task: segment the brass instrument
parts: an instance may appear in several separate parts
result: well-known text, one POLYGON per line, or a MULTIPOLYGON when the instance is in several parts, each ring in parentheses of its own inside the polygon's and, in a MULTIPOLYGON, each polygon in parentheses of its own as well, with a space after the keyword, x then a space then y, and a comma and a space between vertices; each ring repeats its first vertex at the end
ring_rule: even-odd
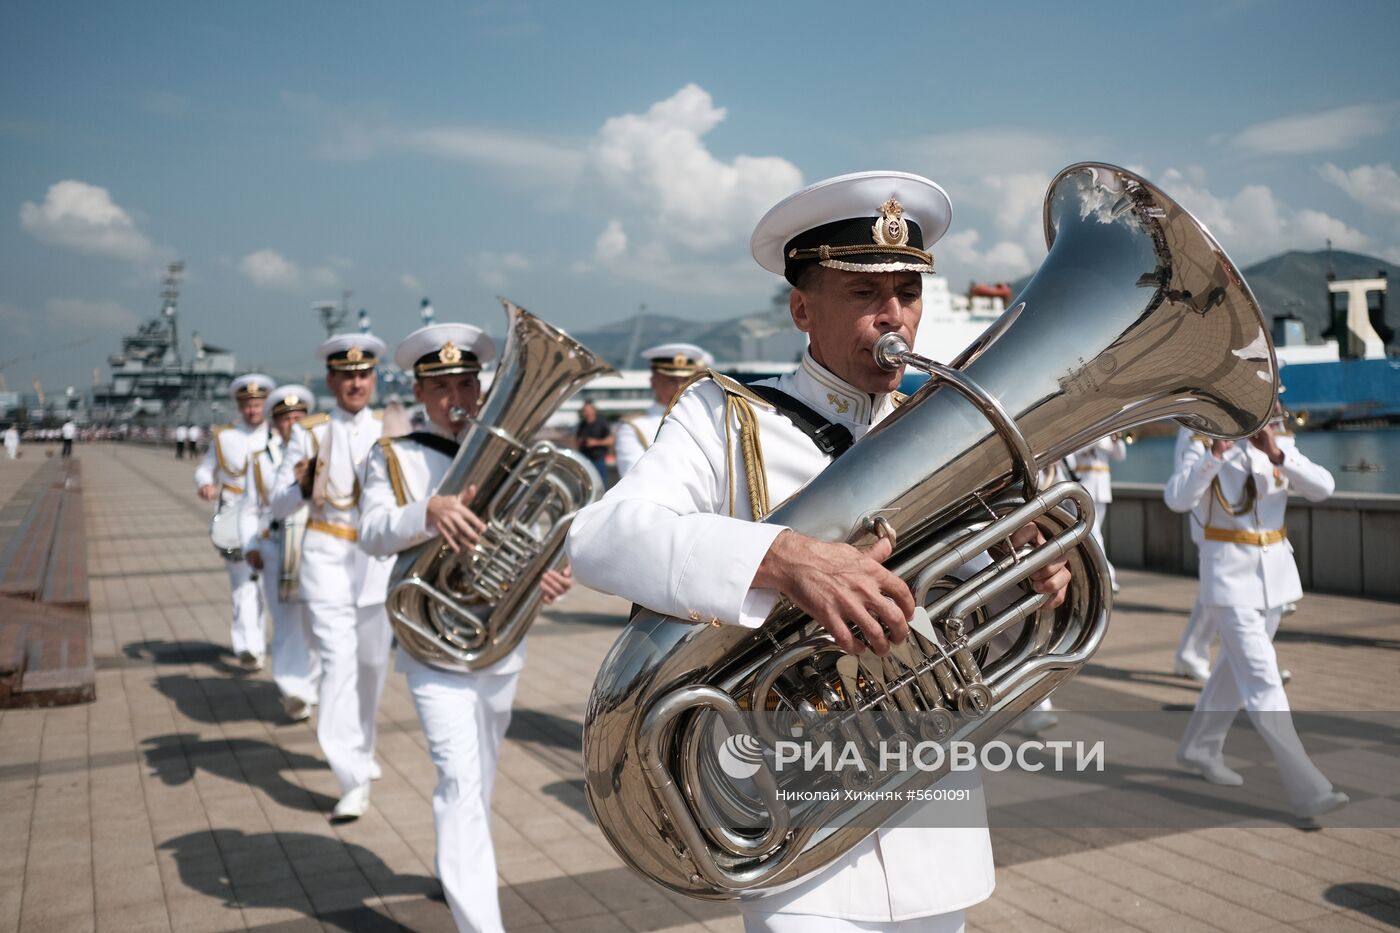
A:
MULTIPOLYGON (((913 354, 898 335, 886 335, 872 351, 885 369, 912 365, 931 374, 929 382, 766 519, 822 540, 864 542, 879 532, 895 542, 887 566, 909 585, 918 606, 909 639, 884 658, 844 656, 814 620, 781 601, 760 629, 697 625, 642 610, 618 638, 596 679, 583 735, 587 799, 599 825, 620 856, 639 872, 676 891, 697 897, 730 898, 794 882, 820 870, 909 805, 893 798, 860 804, 783 795, 789 775, 773 768, 774 738, 763 711, 791 716, 810 730, 858 736, 874 713, 913 718, 919 735, 941 743, 990 740, 1077 671, 1102 642, 1110 614, 1108 567, 1092 536, 1093 502, 1076 482, 1038 488, 1038 470, 1108 434, 1167 417, 1211 437, 1247 437, 1267 419, 1277 392, 1277 368, 1262 313, 1238 271, 1209 233, 1167 195, 1136 175, 1111 165, 1084 163, 1062 170, 1047 192, 1043 216, 1049 255, 1013 305, 948 367, 913 354), (750 780, 728 773, 712 739, 717 722, 730 736, 761 740, 750 780), (1052 611, 1025 581, 1034 571, 1063 558, 1073 574, 1065 603, 1052 611), (1032 520, 1042 527, 1047 543, 1014 551, 997 545, 1032 520), (966 569, 982 554, 990 557, 983 569, 966 569)), ((902 770, 872 791, 924 789, 949 771, 946 757, 941 770, 902 770)))
POLYGON ((274 532, 277 536, 280 558, 280 564, 278 568, 278 589, 279 597, 284 603, 297 601, 299 597, 299 587, 302 545, 309 513, 309 508, 303 507, 287 518, 274 523, 274 532))
POLYGON ((535 618, 541 599, 539 577, 564 562, 563 542, 574 513, 599 495, 603 483, 590 463, 573 451, 546 441, 529 441, 551 414, 586 381, 612 370, 600 358, 560 330, 502 298, 508 322, 506 343, 481 414, 470 423, 458 453, 435 494, 458 495, 473 485, 477 491, 468 505, 486 525, 476 545, 457 554, 437 538, 400 555, 391 576, 386 606, 398 643, 424 664, 479 670, 500 660, 518 644, 535 618))

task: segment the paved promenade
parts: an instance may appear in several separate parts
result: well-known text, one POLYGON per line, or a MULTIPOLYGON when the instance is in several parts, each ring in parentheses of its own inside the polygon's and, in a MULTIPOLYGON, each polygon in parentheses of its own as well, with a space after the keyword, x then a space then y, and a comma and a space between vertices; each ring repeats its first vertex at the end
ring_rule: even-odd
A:
MULTIPOLYGON (((81 446, 97 681, 95 704, 48 710, 0 710, 0 931, 449 930, 450 918, 432 873, 434 842, 429 799, 435 778, 403 679, 391 673, 381 713, 379 757, 384 770, 367 817, 346 825, 327 822, 338 791, 308 724, 286 721, 269 676, 240 674, 228 649, 228 582, 207 537, 209 508, 192 495, 192 463, 146 447, 81 446)), ((1229 762, 1246 775, 1252 818, 1166 828, 996 827, 997 893, 969 913, 969 929, 1008 931, 1382 930, 1400 928, 1400 833, 1391 749, 1338 728, 1331 743, 1309 744, 1318 765, 1358 802, 1312 830, 1299 829, 1283 811, 1275 771, 1243 716, 1232 733, 1229 762)), ((595 671, 623 621, 622 601, 578 590, 536 624, 496 787, 493 821, 506 926, 517 931, 740 930, 733 908, 671 895, 634 876, 614 855, 587 814, 578 752, 584 705, 595 671)), ((1286 623, 1277 645, 1295 708, 1319 713, 1400 710, 1400 605, 1311 595, 1286 623)), ((1111 633, 1090 667, 1055 697, 1065 710, 1155 712, 1190 708, 1198 688, 1164 673, 1194 594, 1194 580, 1125 571, 1111 633)), ((1172 738, 1143 734, 1157 766, 1128 776, 1172 800, 1190 799, 1208 810, 1224 791, 1171 769, 1172 738)), ((36 466, 43 449, 30 445, 20 462, 0 462, 0 505, 36 466)), ((1109 804, 1119 789, 1076 787, 1064 799, 1081 810, 1109 804)))

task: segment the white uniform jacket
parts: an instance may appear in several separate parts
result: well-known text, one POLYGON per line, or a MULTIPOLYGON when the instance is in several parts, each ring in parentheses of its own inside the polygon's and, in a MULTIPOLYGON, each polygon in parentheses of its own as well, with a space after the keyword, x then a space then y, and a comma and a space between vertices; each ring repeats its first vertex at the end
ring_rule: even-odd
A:
POLYGON ((1068 460, 1070 466, 1095 503, 1103 504, 1112 502, 1110 461, 1122 462, 1126 457, 1126 443, 1121 439, 1107 437, 1074 453, 1068 460))
POLYGON ((1211 439, 1196 434, 1182 451, 1164 491, 1164 500, 1172 511, 1191 513, 1200 549, 1201 603, 1207 606, 1270 609, 1301 599, 1302 589, 1291 545, 1284 536, 1287 499, 1292 492, 1310 501, 1323 501, 1335 490, 1332 474, 1306 458, 1291 441, 1279 438, 1277 442, 1285 457, 1278 467, 1246 440, 1238 441, 1219 460, 1211 454, 1211 439))
MULTIPOLYGON (((427 502, 435 493, 454 459, 444 453, 405 437, 381 440, 371 453, 367 466, 359 529, 361 547, 370 555, 395 560, 399 553, 437 537, 439 531, 427 525, 427 502)), ((466 673, 505 674, 522 670, 524 662, 524 641, 494 665, 476 672, 446 662, 434 663, 434 667, 466 673)), ((400 649, 397 662, 398 669, 406 672, 422 664, 400 649)), ((431 423, 427 430, 457 441, 431 423)))
MULTIPOLYGON (((575 577, 587 586, 628 598, 652 610, 677 617, 758 627, 776 603, 778 592, 751 588, 753 576, 781 526, 755 522, 828 466, 829 458, 785 417, 758 403, 740 403, 711 379, 692 386, 672 408, 649 451, 603 499, 577 513, 568 540, 575 577), (766 475, 748 483, 742 450, 748 437, 757 439, 766 475)), ((995 884, 989 833, 984 827, 915 828, 895 826, 879 829, 811 879, 754 900, 755 910, 819 915, 871 922, 885 922, 951 912, 985 900, 995 884)), ((823 368, 807 354, 796 372, 768 381, 834 422, 846 426, 857 440, 894 408, 891 396, 861 393, 823 368)))
POLYGON ((615 455, 619 476, 624 476, 653 443, 666 412, 666 407, 654 401, 645 412, 623 418, 616 428, 615 455))
POLYGON ((250 458, 250 464, 246 477, 243 505, 239 520, 240 536, 244 543, 244 552, 259 551, 267 558, 270 554, 263 535, 270 533, 270 501, 278 468, 285 453, 283 440, 273 430, 268 436, 266 447, 253 453, 250 458))
POLYGON ((305 504, 310 508, 303 544, 299 593, 307 603, 352 604, 360 608, 384 604, 392 560, 371 557, 357 545, 365 463, 382 432, 378 414, 366 408, 353 415, 336 406, 330 413, 310 416, 297 423, 277 473, 269 513, 272 519, 285 519, 305 504), (302 459, 314 460, 318 486, 324 485, 324 502, 304 500, 295 480, 295 465, 302 459))
POLYGON ((267 446, 268 429, 265 424, 253 428, 244 421, 214 428, 209 447, 195 473, 196 491, 206 485, 215 485, 219 491, 218 502, 222 508, 236 503, 244 496, 248 468, 253 454, 267 446))

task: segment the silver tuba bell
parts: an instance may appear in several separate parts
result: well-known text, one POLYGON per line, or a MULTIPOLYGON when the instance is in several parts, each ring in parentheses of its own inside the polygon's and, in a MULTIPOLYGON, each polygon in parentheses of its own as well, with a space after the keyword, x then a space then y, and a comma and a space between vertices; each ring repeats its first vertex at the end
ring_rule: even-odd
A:
POLYGON ((477 489, 469 505, 486 525, 477 545, 456 554, 437 537, 399 556, 391 577, 386 606, 398 642, 423 663, 481 669, 499 661, 518 644, 535 618, 541 599, 537 580, 562 562, 564 538, 574 513, 597 497, 603 484, 591 464, 573 451, 532 437, 555 410, 585 382, 611 369, 600 358, 560 330, 502 298, 508 322, 505 347, 480 415, 471 421, 456 457, 435 494, 458 495, 473 485, 477 489))
POLYGON ((896 792, 927 787, 949 770, 904 770, 871 790, 893 792, 870 803, 782 793, 788 776, 771 768, 774 735, 765 734, 763 710, 789 715, 811 732, 859 736, 872 711, 908 720, 926 740, 986 742, 1078 671, 1102 642, 1111 609, 1104 555, 1090 536, 1094 504, 1075 482, 1038 488, 1038 470, 1107 434, 1166 417, 1214 437, 1242 437, 1265 423, 1277 392, 1277 368, 1262 315, 1241 275, 1209 233, 1175 202, 1143 179, 1114 166, 1084 163, 1062 170, 1045 195, 1044 222, 1049 255, 1012 307, 948 367, 932 363, 889 335, 873 349, 881 366, 925 368, 932 378, 897 410, 766 519, 823 540, 869 541, 878 532, 895 542, 887 566, 909 585, 918 606, 910 637, 885 658, 843 655, 819 624, 782 602, 759 629, 698 625, 648 612, 638 614, 615 643, 597 678, 586 715, 583 739, 587 798, 598 823, 620 856, 639 872, 676 891, 697 897, 729 898, 798 881, 830 863, 908 805, 896 792), (1024 582, 1037 568, 1067 558, 1073 576, 1066 602, 1054 610, 1024 582), (760 741, 745 782, 728 771, 713 738, 717 727, 730 736, 760 741), (1014 550, 998 545, 1031 520, 1045 530, 1046 544, 1014 550), (954 572, 982 554, 991 562, 961 580, 954 572))

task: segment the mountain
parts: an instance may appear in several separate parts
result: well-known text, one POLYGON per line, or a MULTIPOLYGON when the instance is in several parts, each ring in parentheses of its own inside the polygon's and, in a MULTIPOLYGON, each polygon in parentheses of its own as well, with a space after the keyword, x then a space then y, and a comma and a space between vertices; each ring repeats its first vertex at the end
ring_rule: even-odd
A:
MULTIPOLYGON (((1267 319, 1289 314, 1304 320, 1309 341, 1316 340, 1331 326, 1328 308, 1327 277, 1329 266, 1328 251, 1307 252, 1291 251, 1246 267, 1242 271, 1267 319)), ((1383 272, 1391 279, 1400 282, 1400 268, 1379 258, 1333 250, 1330 255, 1330 263, 1337 279, 1372 278, 1383 272)), ((1396 296, 1387 295, 1386 324, 1400 332, 1400 310, 1395 305, 1396 296)))

